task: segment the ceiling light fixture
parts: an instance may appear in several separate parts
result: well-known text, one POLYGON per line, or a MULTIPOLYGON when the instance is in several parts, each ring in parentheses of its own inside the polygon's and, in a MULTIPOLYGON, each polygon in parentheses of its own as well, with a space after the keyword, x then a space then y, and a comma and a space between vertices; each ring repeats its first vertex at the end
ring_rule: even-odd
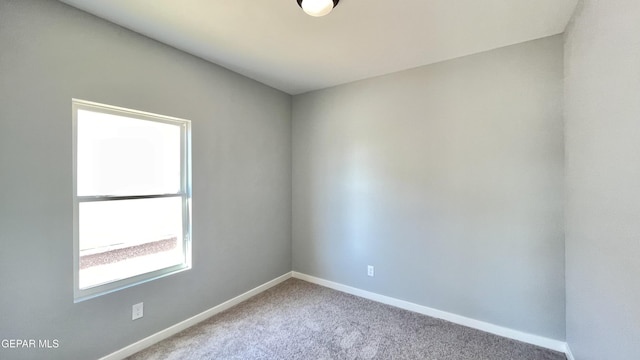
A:
POLYGON ((339 0, 297 0, 298 5, 310 16, 319 17, 324 16, 330 13, 333 9, 339 2, 339 0))

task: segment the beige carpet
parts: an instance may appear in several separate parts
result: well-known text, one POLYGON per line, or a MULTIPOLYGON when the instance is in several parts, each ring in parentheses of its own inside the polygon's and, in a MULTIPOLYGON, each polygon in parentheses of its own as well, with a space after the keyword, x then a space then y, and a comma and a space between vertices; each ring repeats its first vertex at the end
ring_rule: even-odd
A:
POLYGON ((564 354, 500 337, 415 313, 374 302, 295 279, 290 279, 267 291, 149 348, 132 356, 129 360, 170 359, 405 359, 456 360, 566 360, 564 354))

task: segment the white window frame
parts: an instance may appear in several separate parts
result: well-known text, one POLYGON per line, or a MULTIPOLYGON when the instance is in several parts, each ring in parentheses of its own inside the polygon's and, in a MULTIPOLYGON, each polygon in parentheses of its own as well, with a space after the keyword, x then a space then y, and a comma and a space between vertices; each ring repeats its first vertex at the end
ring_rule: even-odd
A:
POLYGON ((72 99, 73 123, 72 127, 73 135, 73 257, 74 299, 75 303, 157 279, 190 269, 192 265, 191 246, 191 141, 191 122, 188 120, 124 108, 76 99, 72 99), (178 125, 181 129, 181 179, 180 192, 173 194, 136 195, 120 196, 77 196, 78 116, 78 110, 84 110, 126 117, 136 119, 178 125), (177 265, 83 289, 79 285, 80 256, 79 221, 79 206, 80 202, 99 201, 109 201, 171 197, 182 197, 182 224, 183 232, 182 241, 184 258, 182 263, 177 265))

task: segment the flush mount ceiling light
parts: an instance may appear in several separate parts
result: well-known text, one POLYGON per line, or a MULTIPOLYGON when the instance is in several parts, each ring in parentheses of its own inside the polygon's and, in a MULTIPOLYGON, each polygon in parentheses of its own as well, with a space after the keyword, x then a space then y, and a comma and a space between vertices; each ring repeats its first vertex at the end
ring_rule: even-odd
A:
POLYGON ((339 2, 339 0, 297 0, 298 5, 310 16, 319 17, 324 16, 330 13, 333 9, 339 2))

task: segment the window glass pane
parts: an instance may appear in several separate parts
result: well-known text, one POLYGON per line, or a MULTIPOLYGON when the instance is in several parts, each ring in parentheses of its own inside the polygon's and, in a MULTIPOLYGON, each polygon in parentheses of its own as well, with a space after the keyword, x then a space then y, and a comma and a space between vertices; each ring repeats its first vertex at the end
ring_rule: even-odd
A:
POLYGON ((84 202, 79 204, 79 284, 81 289, 134 276, 183 263, 184 257, 182 234, 182 197, 165 198, 84 202))
POLYGON ((106 195, 142 195, 176 193, 180 191, 181 179, 181 129, 179 125, 137 119, 79 109, 77 116, 77 196, 106 195))

